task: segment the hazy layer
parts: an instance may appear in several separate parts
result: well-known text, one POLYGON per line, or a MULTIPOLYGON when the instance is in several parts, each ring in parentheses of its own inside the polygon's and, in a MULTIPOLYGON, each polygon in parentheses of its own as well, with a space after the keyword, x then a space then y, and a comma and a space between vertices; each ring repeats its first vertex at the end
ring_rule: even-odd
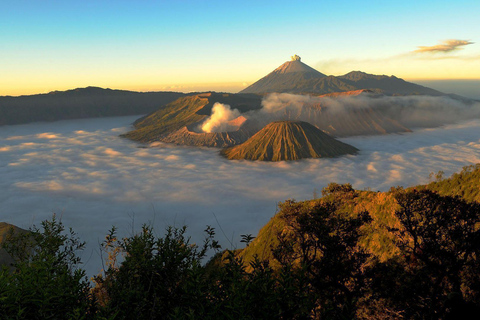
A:
POLYGON ((139 144, 117 137, 131 128, 129 124, 138 117, 119 117, 0 127, 0 220, 26 228, 50 217, 53 211, 61 215, 65 224, 75 229, 88 244, 88 250, 82 255, 89 273, 94 274, 100 267, 97 246, 112 225, 117 225, 121 236, 130 234, 145 222, 152 221, 161 235, 164 226, 174 224, 178 226, 187 224, 194 239, 199 240, 207 223, 217 228, 218 238, 224 246, 230 247, 215 218, 214 213, 226 235, 237 245, 241 234, 250 233, 255 234, 275 213, 277 202, 290 198, 303 199, 312 197, 315 189, 319 192, 331 181, 342 183, 349 182, 359 189, 370 187, 374 190, 386 190, 391 186, 401 185, 405 186, 427 182, 429 173, 443 170, 448 175, 466 165, 480 162, 480 119, 435 129, 426 129, 406 134, 349 138, 340 140, 361 149, 359 155, 332 159, 316 159, 291 162, 270 163, 226 160, 218 154, 218 149, 178 147, 159 143, 153 148, 144 148, 139 144))
POLYGON ((460 95, 469 98, 476 99, 480 99, 480 80, 454 80, 447 79, 443 80, 412 80, 412 82, 438 90, 445 93, 451 93, 460 95))

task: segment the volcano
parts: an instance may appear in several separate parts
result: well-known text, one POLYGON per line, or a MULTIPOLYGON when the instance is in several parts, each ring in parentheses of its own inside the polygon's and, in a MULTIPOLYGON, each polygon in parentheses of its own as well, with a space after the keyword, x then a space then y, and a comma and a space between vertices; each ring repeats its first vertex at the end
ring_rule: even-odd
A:
POLYGON ((231 160, 238 159, 269 161, 298 160, 304 158, 312 158, 335 157, 348 154, 354 154, 359 150, 354 147, 339 141, 328 135, 309 123, 300 121, 277 121, 269 124, 241 145, 236 146, 222 150, 222 155, 231 160))
POLYGON ((279 93, 310 94, 316 95, 359 90, 365 89, 388 95, 444 95, 443 93, 427 87, 408 82, 395 76, 377 75, 373 75, 358 71, 353 71, 342 76, 328 76, 314 69, 302 62, 300 56, 294 55, 291 61, 286 62, 269 74, 243 90, 239 93, 246 93, 265 94, 274 92, 279 93))
POLYGON ((296 92, 294 86, 301 85, 312 80, 326 77, 326 75, 301 62, 301 58, 295 54, 291 60, 284 63, 269 74, 243 90, 239 93, 260 93, 283 92, 296 92))

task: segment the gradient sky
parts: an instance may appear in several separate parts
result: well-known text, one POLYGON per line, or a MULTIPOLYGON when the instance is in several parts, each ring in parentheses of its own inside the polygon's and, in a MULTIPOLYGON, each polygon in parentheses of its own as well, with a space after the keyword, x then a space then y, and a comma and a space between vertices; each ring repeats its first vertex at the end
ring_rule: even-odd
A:
POLYGON ((96 86, 143 91, 154 90, 192 91, 201 90, 236 91, 266 75, 294 54, 301 55, 302 61, 326 74, 340 75, 356 69, 370 73, 393 75, 406 79, 480 79, 480 24, 478 20, 480 1, 279 1, 194 1, 190 0, 164 1, 93 1, 89 0, 75 1, 0 0, 0 95, 15 95, 48 92, 92 85, 96 86), (465 45, 457 45, 446 40, 463 40, 465 45))

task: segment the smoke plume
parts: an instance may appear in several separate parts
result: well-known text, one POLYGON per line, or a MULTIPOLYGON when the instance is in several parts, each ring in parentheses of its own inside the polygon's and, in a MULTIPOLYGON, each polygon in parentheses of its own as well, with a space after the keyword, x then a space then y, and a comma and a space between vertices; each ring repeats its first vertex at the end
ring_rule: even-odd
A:
POLYGON ((230 106, 225 104, 220 103, 216 102, 212 109, 212 113, 201 126, 201 130, 206 133, 217 132, 221 132, 230 131, 231 127, 228 123, 228 121, 232 120, 240 116, 240 112, 236 109, 231 110, 230 106))

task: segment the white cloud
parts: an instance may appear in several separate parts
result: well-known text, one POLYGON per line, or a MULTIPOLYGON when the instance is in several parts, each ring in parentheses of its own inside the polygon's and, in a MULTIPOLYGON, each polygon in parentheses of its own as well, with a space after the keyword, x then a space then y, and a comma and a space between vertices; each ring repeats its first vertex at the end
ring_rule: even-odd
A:
MULTIPOLYGON (((51 216, 52 212, 62 215, 64 223, 75 230, 89 245, 83 257, 90 275, 99 270, 98 244, 112 225, 117 225, 121 236, 126 236, 139 229, 142 223, 152 221, 160 235, 164 226, 187 224, 194 240, 201 241, 206 224, 218 228, 214 213, 228 236, 238 243, 240 234, 255 233, 274 215, 277 202, 290 198, 301 199, 311 198, 315 189, 320 190, 330 182, 351 183, 357 189, 387 190, 392 186, 401 185, 405 186, 427 182, 429 173, 443 170, 447 175, 459 170, 462 166, 480 162, 480 120, 475 120, 433 129, 424 129, 406 134, 340 139, 360 149, 359 155, 332 159, 316 159, 291 162, 270 163, 226 160, 219 155, 217 149, 181 147, 159 143, 151 148, 145 148, 134 142, 118 137, 118 133, 127 131, 136 117, 120 117, 0 127, 0 147, 1 152, 0 175, 0 205, 2 209, 0 220, 28 228, 51 216), (45 134, 56 135, 55 139, 40 138, 45 134)), ((228 242, 219 231, 218 238, 226 247, 228 242)))
POLYGON ((466 40, 449 39, 449 40, 442 41, 440 44, 431 46, 419 46, 417 50, 413 51, 416 53, 435 52, 441 52, 445 53, 457 50, 464 46, 468 45, 473 44, 473 42, 466 40))

